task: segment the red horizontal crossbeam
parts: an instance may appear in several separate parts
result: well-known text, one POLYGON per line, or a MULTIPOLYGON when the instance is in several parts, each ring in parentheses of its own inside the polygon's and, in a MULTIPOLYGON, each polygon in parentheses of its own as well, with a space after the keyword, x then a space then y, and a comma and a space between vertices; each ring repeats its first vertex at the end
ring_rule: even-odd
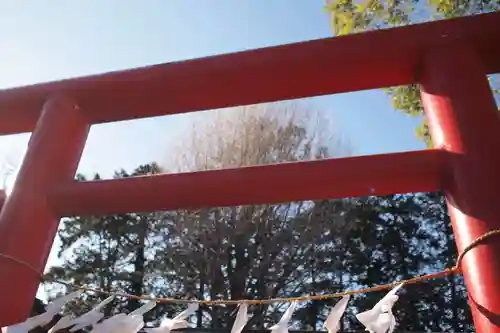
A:
POLYGON ((500 71, 500 12, 470 17, 357 34, 343 37, 330 38, 198 59, 157 65, 143 68, 0 91, 0 135, 33 131, 43 103, 54 94, 65 93, 78 103, 89 121, 93 124, 139 118, 290 99, 300 98, 414 83, 418 80, 416 75, 424 51, 447 42, 459 39, 476 49, 481 58, 485 74, 500 71))
POLYGON ((61 186, 50 192, 49 199, 51 205, 61 216, 82 215, 101 215, 118 213, 242 205, 275 203, 304 200, 324 199, 400 193, 434 191, 441 189, 447 154, 440 150, 425 150, 411 152, 332 159, 304 162, 279 164, 187 173, 157 175, 108 180, 77 182, 61 186))

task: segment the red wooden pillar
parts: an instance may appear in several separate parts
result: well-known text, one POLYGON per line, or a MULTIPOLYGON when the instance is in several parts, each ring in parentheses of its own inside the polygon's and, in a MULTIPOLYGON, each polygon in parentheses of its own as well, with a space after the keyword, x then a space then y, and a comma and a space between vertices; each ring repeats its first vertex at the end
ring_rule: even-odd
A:
MULTIPOLYGON (((46 103, 29 142, 27 151, 12 191, 0 214, 0 253, 14 257, 27 263, 39 272, 43 272, 57 229, 60 217, 53 212, 47 201, 47 194, 53 186, 73 180, 89 131, 89 125, 76 105, 66 99, 57 97, 50 100, 46 103)), ((9 325, 23 320, 28 316, 39 284, 39 278, 36 273, 18 263, 0 257, 0 326, 9 325)))
MULTIPOLYGON (((470 47, 449 42, 428 52, 423 63, 423 71, 421 80, 422 100, 426 113, 435 147, 450 152, 449 171, 444 189, 459 252, 477 237, 491 230, 500 228, 500 123, 496 106, 479 58, 470 47)), ((466 254, 463 263, 463 272, 466 283, 473 317, 477 332, 500 333, 500 239, 495 239, 477 247, 466 254)))

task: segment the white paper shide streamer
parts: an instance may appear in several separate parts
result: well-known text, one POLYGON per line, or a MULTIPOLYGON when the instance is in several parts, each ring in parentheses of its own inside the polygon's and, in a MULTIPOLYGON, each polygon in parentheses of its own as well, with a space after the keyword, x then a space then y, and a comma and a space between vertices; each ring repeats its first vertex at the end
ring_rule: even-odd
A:
POLYGON ((125 314, 121 313, 104 320, 93 327, 92 333, 136 333, 144 327, 144 320, 143 315, 154 308, 158 304, 154 301, 150 301, 139 308, 135 310, 129 314, 125 314))
POLYGON ((350 299, 349 295, 342 298, 332 309, 325 321, 324 328, 330 333, 337 333, 340 329, 340 322, 345 311, 348 303, 350 299))
POLYGON ((371 309, 356 315, 356 318, 367 328, 365 329, 371 333, 391 333, 394 331, 396 324, 396 319, 392 312, 392 308, 399 298, 396 293, 403 285, 402 283, 394 288, 388 293, 371 309))
POLYGON ((297 303, 298 302, 292 302, 285 312, 282 317, 277 324, 273 325, 268 329, 273 333, 288 333, 288 329, 289 323, 295 310, 297 303))
MULTIPOLYGON (((198 310, 199 304, 195 302, 188 304, 187 308, 172 318, 164 318, 158 327, 144 328, 144 314, 153 309, 157 304, 156 300, 150 301, 128 314, 120 313, 104 320, 103 308, 113 301, 114 296, 110 296, 98 304, 88 312, 75 318, 69 315, 61 318, 47 333, 54 333, 59 330, 67 328, 72 332, 88 327, 92 327, 91 333, 136 333, 142 330, 148 333, 169 333, 173 330, 188 328, 188 318, 198 310)), ((393 306, 400 297, 395 293, 404 285, 401 283, 384 296, 372 309, 360 313, 355 316, 365 327, 369 333, 393 333, 396 326, 396 319, 392 311, 393 306)), ((27 333, 34 328, 48 325, 56 315, 59 315, 66 304, 81 295, 82 291, 75 291, 63 297, 58 298, 48 304, 45 313, 32 317, 21 323, 2 328, 2 333, 27 333)), ((333 307, 325 321, 324 328, 330 333, 338 333, 340 328, 340 322, 347 308, 351 296, 344 296, 333 307)), ((273 333, 288 333, 290 322, 297 305, 297 301, 293 301, 289 306, 279 321, 267 329, 273 333)), ((243 301, 238 304, 238 309, 231 333, 241 333, 249 321, 248 304, 243 301)))
POLYGON ((37 327, 41 327, 46 325, 50 323, 56 315, 62 311, 63 306, 72 300, 80 296, 83 293, 80 291, 76 291, 69 294, 54 300, 48 304, 45 312, 39 315, 29 318, 25 321, 21 323, 6 327, 1 328, 3 333, 24 333, 29 331, 37 327))
POLYGON ((231 328, 231 333, 241 333, 243 329, 247 323, 249 318, 248 317, 248 304, 244 303, 242 303, 238 305, 238 310, 232 329, 231 328))
POLYGON ((91 326, 96 323, 104 317, 104 314, 100 311, 113 300, 115 296, 110 296, 96 306, 90 311, 79 317, 75 318, 73 316, 69 315, 62 317, 47 333, 53 333, 59 330, 71 327, 70 331, 73 332, 84 327, 91 326))
POLYGON ((173 318, 166 318, 162 320, 159 327, 152 328, 148 328, 144 329, 145 332, 150 333, 168 333, 172 330, 186 328, 188 327, 188 323, 186 319, 197 311, 199 306, 196 302, 188 305, 187 309, 183 311, 173 318))
POLYGON ((104 307, 113 301, 114 296, 110 296, 90 310, 90 311, 78 317, 71 321, 71 326, 70 332, 74 332, 83 328, 96 325, 104 316, 104 313, 101 312, 104 307))

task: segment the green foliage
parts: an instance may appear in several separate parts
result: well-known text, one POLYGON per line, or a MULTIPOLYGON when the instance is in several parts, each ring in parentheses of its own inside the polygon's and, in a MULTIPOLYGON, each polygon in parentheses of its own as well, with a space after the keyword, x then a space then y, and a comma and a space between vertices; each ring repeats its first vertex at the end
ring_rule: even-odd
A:
POLYGON ((332 0, 327 3, 325 9, 331 16, 331 23, 336 36, 344 35, 365 30, 367 28, 376 28, 381 24, 389 24, 393 26, 407 24, 409 21, 409 15, 413 9, 413 4, 403 0, 390 0, 384 3, 380 1, 376 0, 352 1, 354 0, 332 0))
MULTIPOLYGON (((148 274, 157 273, 149 268, 146 253, 149 249, 145 239, 154 236, 160 223, 154 214, 139 214, 132 213, 98 217, 75 217, 63 220, 62 224, 58 231, 58 236, 61 242, 61 246, 59 256, 65 260, 60 267, 52 267, 47 275, 79 285, 84 285, 100 289, 119 290, 134 294, 141 294, 151 292, 148 281, 148 274)), ((130 174, 123 170, 117 171, 114 176, 115 179, 159 173, 160 169, 156 163, 139 166, 130 174)), ((128 301, 120 300, 120 303, 116 303, 106 309, 108 316, 124 309, 132 310, 137 307, 138 302, 134 300, 128 301)), ((74 305, 73 309, 76 313, 81 313, 90 309, 92 302, 85 301, 74 305)), ((84 181, 87 179, 82 175, 77 175, 77 181, 84 181)), ((101 178, 97 173, 93 178, 96 180, 101 178)))
MULTIPOLYGON (((446 19, 500 10, 500 0, 481 0, 477 1, 465 0, 372 0, 333 0, 328 2, 325 8, 331 17, 333 32, 337 36, 375 29, 401 26, 419 22, 440 19, 446 19)), ((388 88, 387 92, 392 98, 393 105, 395 109, 408 115, 421 118, 421 123, 415 131, 418 138, 422 139, 429 147, 431 146, 430 133, 423 116, 423 109, 420 98, 420 93, 418 85, 388 88)), ((498 89, 494 90, 495 95, 499 93, 498 89)))

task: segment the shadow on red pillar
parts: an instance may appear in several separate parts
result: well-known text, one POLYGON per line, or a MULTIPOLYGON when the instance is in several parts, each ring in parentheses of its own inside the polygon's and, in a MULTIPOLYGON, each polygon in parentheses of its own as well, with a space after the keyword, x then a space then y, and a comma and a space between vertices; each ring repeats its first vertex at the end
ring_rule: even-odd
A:
MULTIPOLYGON (((478 58, 472 50, 458 44, 448 45, 444 43, 442 47, 429 51, 424 61, 423 76, 421 80, 422 98, 435 147, 443 149, 450 153, 449 175, 444 189, 459 252, 476 238, 493 229, 500 229, 500 123, 496 105, 484 71, 478 58)), ((494 239, 470 251, 465 255, 462 268, 467 287, 472 313, 477 332, 500 333, 500 239, 494 239)))
POLYGON ((7 198, 6 191, 2 189, 0 189, 0 213, 2 209, 4 204, 5 204, 6 198, 7 198))
POLYGON ((73 181, 76 170, 84 147, 90 126, 79 111, 76 105, 62 98, 54 98, 46 103, 29 142, 27 152, 14 185, 13 190, 0 213, 0 252, 29 264, 35 271, 11 260, 0 258, 0 315, 0 326, 6 326, 26 319, 30 311, 40 281, 38 272, 43 272, 57 229, 60 217, 55 214, 47 202, 46 195, 52 186, 73 181))

